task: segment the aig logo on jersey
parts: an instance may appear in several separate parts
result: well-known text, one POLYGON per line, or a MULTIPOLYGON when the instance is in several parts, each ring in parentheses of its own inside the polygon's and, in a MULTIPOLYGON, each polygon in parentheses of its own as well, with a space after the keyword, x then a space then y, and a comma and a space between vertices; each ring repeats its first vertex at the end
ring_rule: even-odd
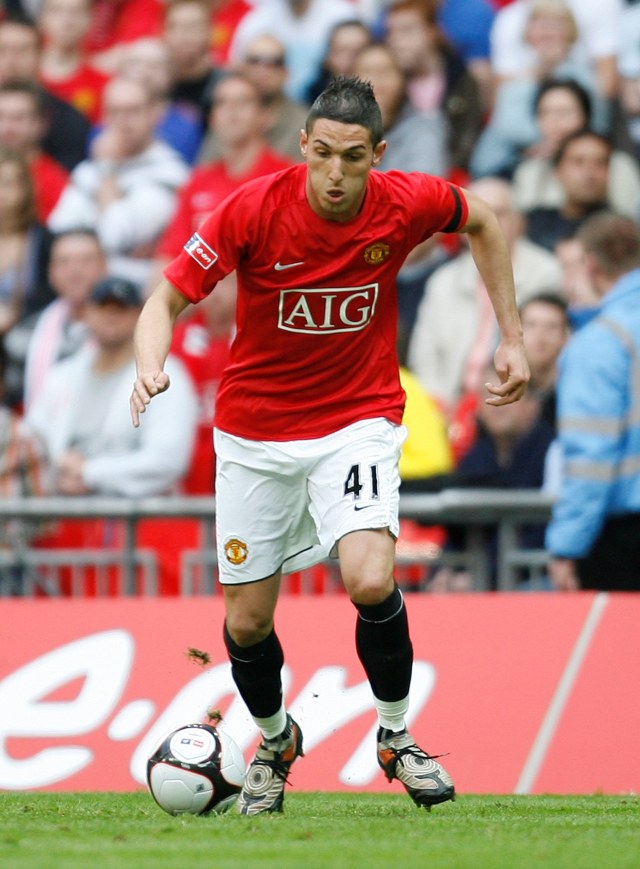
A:
POLYGON ((288 289, 281 291, 279 309, 278 328, 289 332, 318 334, 359 331, 366 327, 374 316, 378 293, 378 282, 361 287, 288 289))
POLYGON ((207 245, 196 231, 191 237, 185 245, 184 248, 189 254, 203 269, 208 270, 219 258, 217 253, 208 245, 207 245))

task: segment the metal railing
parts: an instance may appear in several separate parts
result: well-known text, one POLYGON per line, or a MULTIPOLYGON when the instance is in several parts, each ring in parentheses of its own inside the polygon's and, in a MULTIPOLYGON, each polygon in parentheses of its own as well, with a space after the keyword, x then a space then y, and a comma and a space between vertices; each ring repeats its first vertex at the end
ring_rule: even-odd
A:
MULTIPOLYGON (((15 593, 18 584, 21 594, 60 595, 59 571, 64 567, 71 572, 69 594, 83 594, 83 570, 93 569, 95 594, 104 593, 108 569, 117 569, 117 593, 125 596, 158 593, 158 559, 155 551, 139 547, 136 530, 142 520, 175 518, 196 520, 199 528, 199 547, 182 552, 180 590, 182 594, 213 593, 216 587, 215 499, 211 497, 167 497, 132 499, 89 496, 6 499, 0 502, 0 525, 5 528, 67 520, 108 520, 118 523, 122 529, 119 546, 113 548, 47 549, 26 545, 23 534, 15 533, 0 551, 0 596, 15 593)), ((492 571, 483 530, 488 526, 496 529, 496 573, 498 590, 515 589, 522 568, 543 571, 547 558, 545 551, 519 548, 519 530, 526 525, 547 523, 553 499, 537 490, 451 489, 435 494, 414 494, 400 496, 400 517, 416 520, 425 525, 463 524, 468 532, 464 552, 456 553, 400 554, 398 561, 403 565, 424 563, 430 567, 437 563, 459 564, 471 572, 474 590, 490 588, 492 571)))

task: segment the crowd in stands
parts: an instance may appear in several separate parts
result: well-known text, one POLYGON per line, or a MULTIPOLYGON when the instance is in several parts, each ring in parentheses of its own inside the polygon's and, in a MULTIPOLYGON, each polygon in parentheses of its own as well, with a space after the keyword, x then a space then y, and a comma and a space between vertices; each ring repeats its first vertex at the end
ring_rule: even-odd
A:
MULTIPOLYGON (((301 161, 298 138, 311 102, 335 74, 355 74, 371 82, 382 111, 388 147, 379 169, 438 174, 474 191, 494 207, 510 247, 532 378, 527 397, 514 407, 487 408, 483 391, 498 339, 490 302, 464 242, 436 236, 412 252, 399 275, 399 353, 410 434, 401 466, 404 491, 433 491, 449 485, 543 489, 556 436, 556 364, 565 346, 598 311, 603 297, 592 286, 578 230, 595 214, 612 213, 640 221, 640 2, 636 0, 8 0, 0 4, 0 413, 1 430, 0 489, 5 494, 112 495, 210 494, 214 489, 214 460, 211 435, 216 389, 234 334, 235 281, 232 274, 176 328, 169 365, 174 387, 155 404, 139 430, 128 423, 128 395, 133 376, 132 332, 139 309, 167 265, 206 216, 243 182, 301 161)), ((433 588, 460 587, 460 578, 442 575, 433 588)), ((460 529, 451 528, 444 546, 459 546, 460 529)), ((530 545, 544 545, 541 529, 533 529, 530 545)))

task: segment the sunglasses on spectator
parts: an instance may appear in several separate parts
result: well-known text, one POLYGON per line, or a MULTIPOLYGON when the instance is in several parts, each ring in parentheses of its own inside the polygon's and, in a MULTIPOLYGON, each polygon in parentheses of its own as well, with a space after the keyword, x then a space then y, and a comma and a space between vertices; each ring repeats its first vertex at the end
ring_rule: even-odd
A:
POLYGON ((274 67, 283 67, 285 64, 285 60, 284 56, 251 55, 249 55, 245 58, 245 62, 250 65, 260 65, 274 67))

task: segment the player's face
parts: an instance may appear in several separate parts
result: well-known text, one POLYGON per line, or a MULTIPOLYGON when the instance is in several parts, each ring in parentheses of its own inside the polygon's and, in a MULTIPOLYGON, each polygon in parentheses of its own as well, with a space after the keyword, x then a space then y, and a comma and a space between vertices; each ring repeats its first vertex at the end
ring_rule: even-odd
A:
POLYGON ((307 179, 306 190, 309 203, 315 213, 326 219, 342 222, 350 220, 357 215, 364 199, 368 177, 371 169, 379 163, 386 147, 384 140, 373 149, 369 130, 359 125, 318 118, 309 134, 303 131, 301 135, 301 148, 307 164, 307 179))

